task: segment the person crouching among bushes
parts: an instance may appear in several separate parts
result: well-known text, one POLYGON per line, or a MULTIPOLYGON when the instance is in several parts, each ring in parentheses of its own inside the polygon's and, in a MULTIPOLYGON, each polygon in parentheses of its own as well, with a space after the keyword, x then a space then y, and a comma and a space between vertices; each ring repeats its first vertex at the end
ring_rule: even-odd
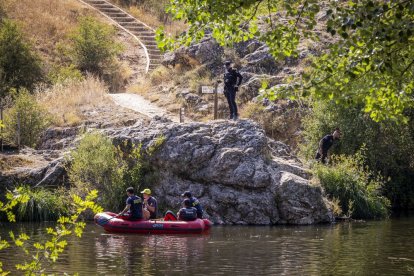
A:
POLYGON ((178 213, 178 220, 187 221, 192 221, 197 219, 197 210, 194 206, 193 208, 190 199, 185 199, 183 202, 184 208, 181 208, 178 213))

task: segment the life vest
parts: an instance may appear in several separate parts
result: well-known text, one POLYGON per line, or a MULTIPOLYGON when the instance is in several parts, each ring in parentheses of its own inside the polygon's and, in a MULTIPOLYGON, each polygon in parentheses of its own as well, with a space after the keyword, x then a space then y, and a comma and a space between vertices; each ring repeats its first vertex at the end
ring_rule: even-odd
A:
POLYGON ((191 208, 182 208, 179 210, 178 217, 179 220, 188 221, 192 221, 197 219, 197 209, 193 207, 189 207, 191 208))

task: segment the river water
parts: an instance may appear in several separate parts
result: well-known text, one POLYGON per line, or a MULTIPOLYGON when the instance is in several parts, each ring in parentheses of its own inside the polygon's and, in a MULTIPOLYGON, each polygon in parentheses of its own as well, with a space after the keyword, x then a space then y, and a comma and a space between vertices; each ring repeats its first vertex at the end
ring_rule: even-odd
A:
MULTIPOLYGON (((337 223, 332 225, 259 227, 247 226, 215 226, 208 234, 198 235, 125 235, 105 233, 101 228, 93 224, 88 224, 81 239, 70 239, 67 249, 61 256, 57 264, 53 266, 47 266, 47 273, 56 272, 61 275, 65 272, 72 274, 77 272, 81 275, 255 275, 414 275, 414 217, 401 217, 382 221, 354 222, 337 223)), ((11 229, 16 233, 23 231, 31 235, 34 240, 43 238, 46 224, 0 224, 0 234, 3 239, 11 229)), ((0 252, 0 258, 6 270, 12 270, 12 275, 21 275, 13 266, 27 259, 21 251, 9 248, 0 252)))

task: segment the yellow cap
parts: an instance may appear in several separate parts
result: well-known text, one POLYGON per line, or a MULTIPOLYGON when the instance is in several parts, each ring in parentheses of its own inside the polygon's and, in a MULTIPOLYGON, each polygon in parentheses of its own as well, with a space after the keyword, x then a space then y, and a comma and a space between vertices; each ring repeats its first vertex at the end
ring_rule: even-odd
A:
POLYGON ((151 190, 147 188, 142 191, 140 192, 146 194, 151 195, 151 190))

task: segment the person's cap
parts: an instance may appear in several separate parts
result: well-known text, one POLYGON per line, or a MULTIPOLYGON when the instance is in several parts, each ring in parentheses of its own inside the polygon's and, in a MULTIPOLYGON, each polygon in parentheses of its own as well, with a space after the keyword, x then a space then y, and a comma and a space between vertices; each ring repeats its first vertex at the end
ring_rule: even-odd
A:
POLYGON ((180 196, 185 197, 191 197, 192 195, 190 191, 186 191, 180 196))
POLYGON ((147 188, 142 191, 141 192, 142 194, 146 194, 151 195, 151 190, 147 188))
POLYGON ((231 61, 228 60, 223 63, 227 66, 230 65, 231 65, 231 61))

